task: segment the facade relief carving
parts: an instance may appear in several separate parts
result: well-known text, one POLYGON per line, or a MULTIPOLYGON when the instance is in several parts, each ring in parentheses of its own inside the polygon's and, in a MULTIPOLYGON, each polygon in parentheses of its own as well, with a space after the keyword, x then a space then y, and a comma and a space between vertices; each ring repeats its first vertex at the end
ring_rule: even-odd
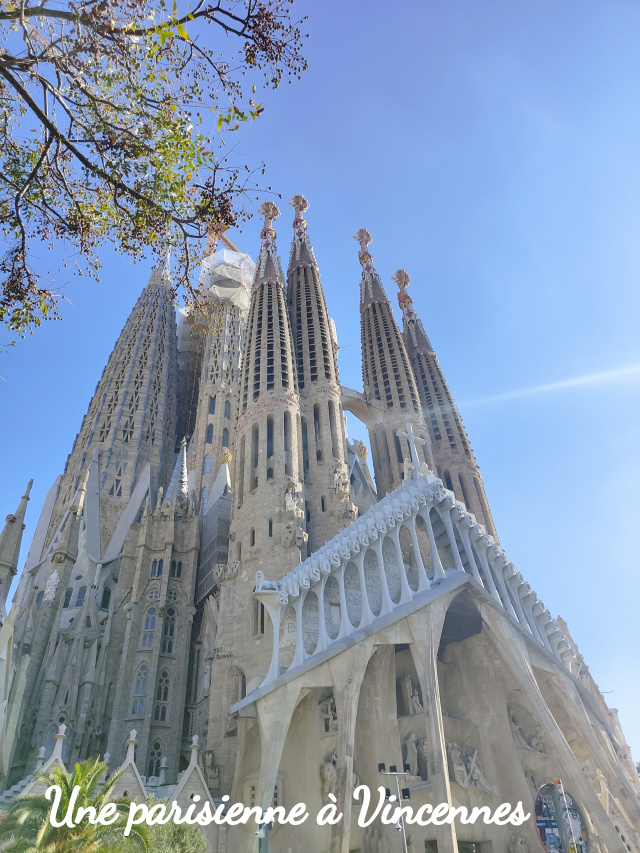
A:
POLYGON ((409 673, 405 670, 400 680, 400 691, 401 701, 398 716, 415 716, 423 713, 424 711, 420 698, 418 687, 414 683, 409 673))
POLYGON ((332 693, 331 696, 319 703, 320 715, 325 733, 338 732, 338 721, 335 700, 332 693))
POLYGON ((466 749, 460 746, 455 741, 446 745, 450 760, 451 779, 464 788, 470 787, 476 787, 495 797, 495 792, 484 776, 478 764, 478 749, 466 749))
POLYGON ((54 569, 48 579, 43 599, 45 601, 54 601, 56 591, 60 581, 60 575, 58 571, 54 569))
POLYGON ((519 721, 513 709, 508 709, 509 720, 515 744, 520 748, 532 751, 538 753, 541 757, 546 757, 546 752, 541 738, 541 734, 539 730, 535 728, 528 731, 519 721))

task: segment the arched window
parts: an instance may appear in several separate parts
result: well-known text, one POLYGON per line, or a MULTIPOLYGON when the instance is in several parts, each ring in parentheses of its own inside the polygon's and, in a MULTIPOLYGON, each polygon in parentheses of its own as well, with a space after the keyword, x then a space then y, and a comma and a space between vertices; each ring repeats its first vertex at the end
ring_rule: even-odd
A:
POLYGON ((134 691, 134 698, 132 708, 132 714, 139 715, 144 714, 145 702, 145 698, 147 693, 149 668, 147 663, 142 663, 137 670, 134 691))
POLYGON ((152 561, 151 572, 151 577, 156 577, 158 573, 157 572, 157 560, 152 561))
POLYGON ((111 592, 110 588, 105 587, 103 590, 101 604, 101 609, 108 610, 110 602, 111 592))
POLYGON ((178 560, 176 571, 176 578, 180 579, 181 578, 182 570, 182 562, 178 560))
POLYGON ((203 474, 206 475, 210 474, 211 462, 211 458, 210 454, 207 454, 204 459, 203 474))
POLYGON ((38 611, 40 608, 43 599, 44 593, 44 591, 41 591, 37 594, 36 599, 36 610, 38 611))
POLYGON ((73 588, 68 588, 66 591, 63 604, 63 608, 67 608, 70 606, 73 590, 73 588))
POLYGON ((223 428, 222 439, 222 447, 224 448, 228 448, 229 446, 229 433, 227 428, 223 428))
POLYGON ((170 571, 170 578, 181 578, 182 570, 182 561, 171 560, 170 571))
POLYGON ((210 396, 209 401, 209 414, 212 414, 211 415, 215 414, 216 402, 216 396, 210 396))
POLYGON ((76 601, 76 607, 79 607, 83 605, 86 595, 87 588, 88 587, 84 586, 80 588, 76 601))
POLYGON ((443 473, 443 477, 445 485, 448 490, 453 491, 453 485, 450 473, 448 470, 443 473))
POLYGON ((175 608, 171 607, 167 609, 163 622, 163 629, 161 651, 166 654, 172 654, 175 635, 176 619, 176 613, 175 608))
POLYGON ((150 606, 145 615, 141 645, 144 648, 151 648, 153 644, 153 639, 155 627, 157 610, 155 606, 150 606))
POLYGON ((213 424, 209 424, 207 427, 206 434, 206 442, 207 444, 211 444, 213 440, 213 424))
POLYGON ((157 571, 157 575, 159 578, 162 574, 163 568, 163 561, 161 558, 158 563, 157 571))
POLYGON ((229 400, 225 400, 224 411, 224 417, 226 420, 230 419, 231 412, 230 407, 230 402, 229 400))
POLYGON ((169 673, 167 669, 163 669, 160 673, 158 679, 158 683, 156 693, 156 700, 160 702, 168 702, 169 686, 169 673))
POLYGON ((155 740, 152 745, 149 753, 148 772, 148 777, 158 777, 160 773, 163 748, 161 741, 155 740))

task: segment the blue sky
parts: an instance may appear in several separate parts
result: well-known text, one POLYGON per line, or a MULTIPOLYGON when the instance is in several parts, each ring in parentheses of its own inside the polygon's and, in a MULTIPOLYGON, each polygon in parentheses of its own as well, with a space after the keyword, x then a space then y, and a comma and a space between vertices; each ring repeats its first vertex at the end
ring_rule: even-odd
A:
MULTIPOLYGON (((250 163, 267 162, 266 182, 283 195, 278 244, 286 262, 291 232, 290 196, 301 191, 311 201, 307 217, 331 313, 339 327, 341 380, 352 387, 361 387, 357 244, 351 237, 360 226, 371 230, 374 261, 395 304, 393 271, 404 266, 412 278, 410 293, 438 354, 476 453, 503 546, 552 613, 564 616, 610 706, 616 707, 636 758, 640 758, 640 668, 637 663, 638 545, 640 498, 640 339, 638 335, 640 252, 640 6, 633 0, 477 0, 378 2, 324 0, 295 6, 309 16, 308 69, 301 81, 263 96, 267 111, 238 142, 237 156, 250 163)), ((28 478, 35 477, 22 558, 47 489, 62 468, 98 378, 121 328, 150 271, 106 250, 102 283, 73 279, 65 288, 64 323, 50 323, 0 358, 3 462, 0 518, 14 510, 28 478)), ((231 237, 255 257, 260 225, 255 219, 231 237)), ((360 427, 350 419, 351 437, 363 437, 360 427)))

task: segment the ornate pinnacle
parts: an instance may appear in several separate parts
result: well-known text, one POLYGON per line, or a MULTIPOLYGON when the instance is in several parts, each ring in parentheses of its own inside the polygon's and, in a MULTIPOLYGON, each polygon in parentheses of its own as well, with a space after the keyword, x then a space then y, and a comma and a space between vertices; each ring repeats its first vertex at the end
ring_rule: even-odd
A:
POLYGON ((364 272, 372 272, 372 257, 368 250, 368 245, 372 242, 372 238, 369 232, 365 229, 359 229, 354 237, 360 244, 360 249, 358 256, 360 262, 363 268, 364 272))
POLYGON ((273 202, 267 201, 262 204, 258 212, 265 217, 265 222, 261 233, 261 237, 264 246, 268 247, 272 245, 276 236, 275 230, 272 225, 273 221, 280 216, 280 210, 273 202))
POLYGON ((305 197, 300 194, 294 195, 289 203, 295 210, 295 216, 293 224, 294 232, 297 237, 302 237, 307 228, 307 224, 304 218, 304 212, 309 208, 309 204, 305 197))
POLYGON ((406 291, 410 282, 411 281, 405 269, 398 269, 391 279, 397 283, 400 290, 398 294, 398 302, 403 312, 403 318, 409 320, 415 320, 416 316, 412 307, 413 301, 406 291))

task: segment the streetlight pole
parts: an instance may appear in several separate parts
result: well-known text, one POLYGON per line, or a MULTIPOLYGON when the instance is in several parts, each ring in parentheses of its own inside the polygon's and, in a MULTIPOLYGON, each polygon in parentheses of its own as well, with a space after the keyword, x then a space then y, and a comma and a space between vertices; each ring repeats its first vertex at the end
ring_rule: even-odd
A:
MULTIPOLYGON (((399 782, 399 775, 406 776, 406 771, 398 772, 396 765, 391 765, 387 771, 385 764, 379 762, 378 767, 379 773, 383 775, 390 775, 395 777, 398 804, 402 809, 403 795, 405 800, 410 798, 410 792, 408 788, 401 789, 399 782)), ((404 820, 404 816, 401 812, 399 823, 399 827, 396 823, 396 828, 402 832, 403 849, 403 853, 408 853, 407 840, 404 820)), ((389 789, 386 789, 387 793, 387 799, 389 796, 389 789)))

